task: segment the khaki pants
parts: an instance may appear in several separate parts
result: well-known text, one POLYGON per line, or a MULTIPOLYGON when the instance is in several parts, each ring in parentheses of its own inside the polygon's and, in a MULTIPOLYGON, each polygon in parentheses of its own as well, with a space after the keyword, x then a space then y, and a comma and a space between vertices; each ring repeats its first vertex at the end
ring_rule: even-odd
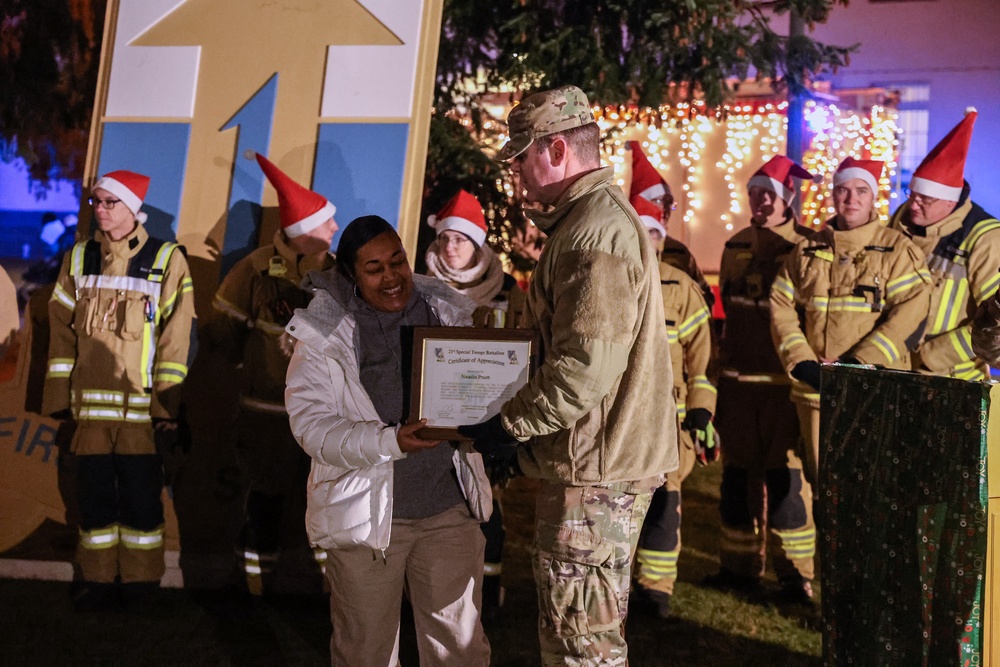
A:
POLYGON ((624 636, 624 623, 627 613, 632 561, 652 493, 634 494, 596 486, 568 487, 557 483, 543 482, 537 497, 536 509, 535 550, 533 562, 539 605, 539 634, 542 666, 627 666, 627 647, 624 636))
POLYGON ((424 520, 393 520, 390 544, 384 555, 365 547, 328 550, 326 575, 331 589, 330 601, 332 626, 331 657, 333 666, 355 667, 359 666, 396 667, 399 647, 400 610, 404 588, 412 605, 421 666, 485 667, 490 661, 490 648, 480 621, 482 570, 485 539, 477 522, 463 504, 424 520))
POLYGON ((803 466, 807 479, 814 489, 817 489, 820 454, 820 410, 818 406, 814 407, 803 404, 795 404, 801 428, 802 438, 804 443, 803 466))

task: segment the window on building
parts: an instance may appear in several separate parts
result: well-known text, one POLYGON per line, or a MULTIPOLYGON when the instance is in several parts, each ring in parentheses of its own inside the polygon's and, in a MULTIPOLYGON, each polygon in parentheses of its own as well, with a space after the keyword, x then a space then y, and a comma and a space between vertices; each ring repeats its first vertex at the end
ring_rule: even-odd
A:
POLYGON ((913 173, 928 152, 928 141, 930 86, 925 83, 884 86, 898 91, 899 97, 897 125, 900 129, 898 166, 897 171, 892 180, 892 190, 895 195, 893 206, 901 202, 906 192, 913 173))

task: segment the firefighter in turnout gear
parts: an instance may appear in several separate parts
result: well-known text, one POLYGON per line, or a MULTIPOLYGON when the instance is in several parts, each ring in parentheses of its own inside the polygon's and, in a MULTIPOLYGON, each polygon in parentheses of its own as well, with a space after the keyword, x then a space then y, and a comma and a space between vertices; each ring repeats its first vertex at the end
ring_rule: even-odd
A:
POLYGON ((323 271, 335 266, 330 246, 337 227, 333 217, 336 209, 326 198, 299 185, 261 155, 255 155, 259 165, 278 194, 281 228, 275 232, 272 244, 257 249, 234 265, 216 292, 208 333, 210 342, 241 368, 237 449, 238 460, 247 483, 246 520, 241 537, 241 555, 249 591, 256 595, 275 592, 320 592, 325 551, 309 547, 303 520, 310 459, 301 449, 291 433, 284 401, 285 378, 293 344, 283 333, 296 308, 305 308, 313 295, 299 286, 308 271, 323 271), (281 584, 275 579, 281 569, 281 584), (284 565, 277 569, 280 556, 284 565))
POLYGON ((914 173, 910 186, 910 198, 894 214, 890 226, 905 233, 925 254, 933 285, 924 337, 912 358, 912 370, 974 381, 989 381, 989 368, 984 360, 977 359, 972 347, 972 321, 980 305, 995 295, 1000 284, 1000 222, 971 200, 969 184, 964 181, 964 166, 977 113, 971 108, 965 117, 928 155, 914 173))
MULTIPOLYGON (((670 349, 678 425, 679 468, 667 474, 665 484, 655 491, 639 538, 634 575, 636 586, 633 592, 639 609, 665 618, 669 616, 671 598, 677 576, 677 565, 681 544, 681 486, 693 469, 696 459, 703 464, 716 460, 719 452, 712 422, 716 401, 716 389, 707 376, 712 352, 711 315, 699 286, 682 270, 661 262, 659 266, 662 299, 670 349)), ((630 201, 648 230, 662 231, 662 210, 639 196, 630 201)))
POLYGON ((164 481, 163 460, 157 449, 176 445, 182 383, 187 375, 194 312, 193 287, 184 253, 178 245, 150 237, 142 225, 147 216, 140 209, 151 179, 130 171, 114 171, 97 180, 90 195, 98 229, 94 239, 75 244, 65 256, 49 306, 51 329, 43 412, 75 423, 71 451, 77 455, 76 482, 81 524, 76 558, 84 580, 73 600, 80 610, 106 609, 118 605, 120 594, 126 604, 148 598, 164 574, 164 513, 161 497, 164 481))
POLYGON ((758 587, 769 560, 786 596, 809 596, 814 570, 816 532, 812 514, 812 489, 803 477, 800 429, 795 407, 789 396, 790 381, 776 353, 770 337, 771 308, 769 296, 772 283, 794 247, 813 233, 798 224, 792 205, 797 192, 792 179, 812 179, 811 173, 781 154, 763 165, 747 182, 752 224, 727 240, 720 264, 720 292, 726 315, 724 332, 720 344, 719 408, 716 419, 724 450, 720 505, 721 527, 721 571, 707 578, 709 585, 746 590, 758 587))
POLYGON ((666 228, 671 212, 677 208, 668 184, 650 162, 643 152, 639 142, 633 140, 626 143, 632 155, 632 170, 629 197, 633 203, 641 198, 657 207, 661 211, 660 221, 656 226, 647 228, 660 260, 684 272, 699 285, 710 311, 714 302, 714 295, 695 259, 690 251, 684 243, 668 235, 666 228))
POLYGON ((805 451, 806 475, 815 490, 819 466, 819 413, 820 363, 837 362, 870 364, 899 369, 910 369, 910 353, 922 336, 930 299, 930 277, 921 252, 903 233, 879 225, 874 205, 883 162, 848 158, 840 164, 833 178, 834 207, 837 213, 813 238, 799 243, 790 255, 771 288, 772 336, 783 366, 794 379, 792 397, 797 406, 806 446, 805 451))

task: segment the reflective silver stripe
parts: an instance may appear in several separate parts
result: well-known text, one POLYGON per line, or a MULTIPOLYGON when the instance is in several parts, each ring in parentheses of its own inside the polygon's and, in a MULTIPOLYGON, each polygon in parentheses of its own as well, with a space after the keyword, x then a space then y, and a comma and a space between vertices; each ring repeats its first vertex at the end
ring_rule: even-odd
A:
POLYGON ((260 319, 254 321, 254 327, 270 335, 279 336, 285 332, 284 327, 268 321, 260 319))
POLYGON ((125 413, 125 421, 136 422, 147 422, 151 421, 151 416, 147 413, 142 413, 130 411, 125 413))
POLYGON ((231 304, 220 296, 216 296, 213 302, 213 308, 217 311, 244 323, 249 323, 249 316, 245 313, 231 304))
POLYGON ((120 409, 102 409, 83 406, 79 412, 79 418, 84 419, 124 420, 124 410, 120 409))
POLYGON ((66 292, 61 285, 57 284, 50 299, 60 303, 65 306, 70 310, 75 310, 76 300, 66 292))
POLYGON ((250 409, 258 411, 279 414, 286 414, 287 410, 283 404, 276 403, 250 397, 244 397, 240 396, 240 406, 250 409))
POLYGON ((147 550, 156 548, 162 545, 164 540, 162 530, 146 532, 123 528, 121 530, 121 541, 125 544, 126 548, 147 550))
POLYGON ((88 390, 81 391, 81 400, 85 402, 101 404, 118 404, 123 403, 125 398, 123 392, 111 392, 88 390))
POLYGON ((773 384, 790 384, 790 381, 786 375, 782 374, 770 374, 766 373, 756 374, 741 374, 737 371, 732 369, 724 369, 719 373, 723 377, 732 378, 742 382, 764 384, 768 383, 773 384))
POLYGON ((160 283, 136 277, 97 274, 75 276, 76 288, 81 289, 109 289, 119 291, 131 291, 159 298, 162 288, 160 283))
POLYGON ((128 404, 130 407, 135 406, 137 407, 142 406, 147 406, 151 405, 151 396, 133 394, 128 397, 128 404))
POLYGON ((83 548, 90 549, 102 549, 109 548, 115 545, 119 542, 119 533, 117 525, 109 528, 99 529, 92 531, 86 531, 80 530, 80 543, 83 548))

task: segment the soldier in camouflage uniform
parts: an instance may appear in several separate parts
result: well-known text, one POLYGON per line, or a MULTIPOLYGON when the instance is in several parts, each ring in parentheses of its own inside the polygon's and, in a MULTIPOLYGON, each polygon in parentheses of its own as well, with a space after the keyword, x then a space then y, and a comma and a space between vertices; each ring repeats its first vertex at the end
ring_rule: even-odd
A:
POLYGON ((549 236, 528 290, 527 318, 537 326, 542 342, 542 363, 532 379, 501 407, 501 413, 480 425, 460 427, 489 459, 513 455, 523 473, 542 480, 537 500, 533 564, 539 599, 539 635, 543 665, 626 665, 628 656, 623 630, 633 558, 640 528, 654 489, 678 466, 676 420, 671 367, 655 251, 641 221, 614 182, 611 168, 600 168, 599 131, 583 91, 571 86, 528 96, 508 116, 510 138, 497 157, 508 162, 525 191, 526 213, 549 236))
MULTIPOLYGON (((310 460, 292 436, 284 403, 285 377, 292 347, 283 341, 284 328, 296 309, 307 306, 312 294, 299 286, 307 271, 329 269, 335 264, 329 247, 337 227, 333 217, 335 207, 323 197, 298 185, 260 154, 257 161, 278 193, 281 228, 275 232, 273 244, 261 247, 234 265, 219 287, 213 303, 214 312, 207 328, 211 340, 231 361, 241 365, 242 376, 237 429, 237 454, 249 487, 246 503, 246 523, 242 535, 241 554, 249 590, 256 595, 273 591, 276 564, 285 544, 291 564, 297 556, 299 562, 287 571, 305 571, 305 582, 287 587, 298 592, 321 589, 320 571, 312 562, 302 519, 305 509, 305 492, 310 460)), ((315 556, 322 561, 325 552, 316 549, 315 556)))

